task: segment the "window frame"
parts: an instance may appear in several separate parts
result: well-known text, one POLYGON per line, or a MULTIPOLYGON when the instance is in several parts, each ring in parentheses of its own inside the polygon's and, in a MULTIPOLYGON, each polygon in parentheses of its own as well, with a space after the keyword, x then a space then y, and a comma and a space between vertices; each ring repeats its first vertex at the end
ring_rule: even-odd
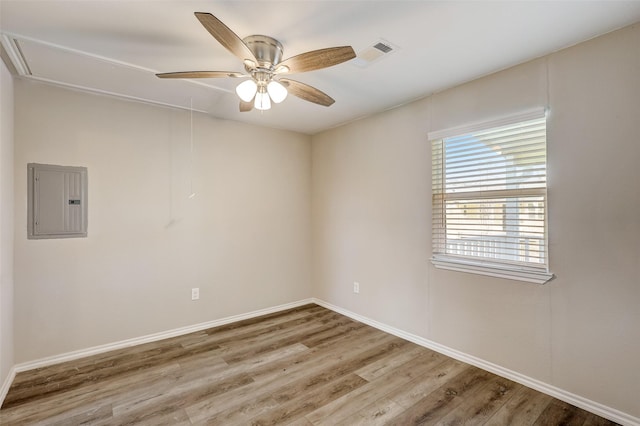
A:
MULTIPOLYGON (((541 266, 510 262, 509 260, 484 258, 438 252, 437 247, 438 241, 436 240, 438 233, 446 232, 444 207, 447 200, 488 199, 495 197, 504 197, 509 194, 509 190, 483 190, 453 193, 447 193, 445 188, 439 192, 434 192, 435 180, 432 176, 432 256, 430 260, 436 268, 509 279, 534 283, 543 284, 555 277, 549 270, 548 229, 548 183, 542 188, 526 190, 516 190, 519 195, 532 195, 543 197, 544 203, 544 262, 541 266), (442 197, 439 203, 443 211, 438 212, 436 197, 442 197), (439 214, 440 220, 435 216, 439 214)), ((511 115, 494 120, 480 122, 458 127, 436 131, 428 133, 428 139, 431 146, 432 160, 431 165, 436 168, 433 154, 434 144, 439 142, 444 150, 444 139, 461 136, 468 134, 520 123, 532 120, 544 118, 546 127, 547 112, 546 108, 538 108, 523 113, 511 115)), ((445 164, 441 164, 442 170, 441 179, 445 176, 445 164)), ((544 164, 549 164, 547 159, 544 164)))

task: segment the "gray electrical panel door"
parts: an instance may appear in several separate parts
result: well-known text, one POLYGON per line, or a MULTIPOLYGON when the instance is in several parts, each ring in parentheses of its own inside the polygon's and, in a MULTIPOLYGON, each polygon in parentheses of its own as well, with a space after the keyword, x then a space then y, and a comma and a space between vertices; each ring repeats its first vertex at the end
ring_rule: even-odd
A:
POLYGON ((87 237, 87 169, 83 167, 72 167, 29 163, 28 168, 28 239, 87 237))

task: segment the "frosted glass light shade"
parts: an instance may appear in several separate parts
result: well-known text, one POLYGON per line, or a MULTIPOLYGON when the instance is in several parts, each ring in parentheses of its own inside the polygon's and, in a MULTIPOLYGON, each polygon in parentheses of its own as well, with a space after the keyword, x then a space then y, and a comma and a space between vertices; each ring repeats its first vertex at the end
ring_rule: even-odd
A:
POLYGON ((273 102, 278 103, 284 101, 288 94, 286 88, 280 83, 276 81, 271 81, 267 86, 267 90, 270 97, 273 102))
POLYGON ((271 101, 267 92, 258 92, 255 97, 255 100, 254 105, 256 109, 261 110, 267 110, 271 108, 271 101))
POLYGON ((239 84, 236 88, 236 92, 240 99, 245 102, 249 102, 253 99, 256 94, 257 90, 257 84, 251 79, 243 82, 239 84))

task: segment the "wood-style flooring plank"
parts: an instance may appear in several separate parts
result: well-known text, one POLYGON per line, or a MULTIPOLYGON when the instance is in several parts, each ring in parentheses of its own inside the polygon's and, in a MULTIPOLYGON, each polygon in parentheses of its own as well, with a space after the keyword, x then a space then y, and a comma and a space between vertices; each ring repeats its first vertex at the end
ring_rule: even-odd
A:
POLYGON ((20 373, 16 377, 0 411, 0 425, 76 425, 292 425, 296 426, 341 425, 481 424, 492 425, 553 425, 610 426, 612 422, 505 379, 388 334, 316 305, 311 304, 162 340, 20 373))
POLYGON ((36 423, 40 425, 55 426, 80 425, 91 425, 93 426, 113 424, 113 412, 110 404, 106 404, 106 405, 94 407, 81 411, 74 415, 67 412, 56 417, 48 418, 44 421, 36 423))
POLYGON ((335 423, 336 426, 367 426, 371 425, 374 426, 387 424, 390 420, 399 415, 404 411, 404 408, 391 399, 385 398, 381 398, 366 406, 354 414, 335 423))
POLYGON ((362 348, 369 348, 389 339, 389 335, 380 334, 369 328, 364 328, 355 332, 351 335, 344 335, 336 339, 330 345, 328 342, 310 349, 309 351, 285 358, 277 362, 256 368, 252 372, 252 377, 257 381, 263 382, 275 379, 282 379, 299 371, 313 369, 323 369, 325 365, 330 365, 343 359, 347 356, 349 356, 362 348))
POLYGON ((420 424, 435 424, 462 403, 466 397, 471 398, 484 385, 489 381, 492 375, 487 372, 474 367, 468 366, 454 377, 435 390, 406 408, 406 410, 388 421, 387 424, 415 425, 420 424))
MULTIPOLYGON (((369 381, 373 381, 379 377, 385 375, 386 373, 395 369, 409 361, 412 360, 426 352, 425 348, 416 345, 404 351, 400 351, 393 356, 386 357, 374 362, 370 363, 356 371, 358 375, 369 381)), ((432 352, 433 355, 439 356, 439 359, 444 360, 444 356, 432 352)))
MULTIPOLYGON (((369 379, 369 383, 338 399, 317 409, 305 416, 315 425, 331 425, 359 412, 362 408, 370 405, 383 398, 394 391, 398 391, 413 380, 432 370, 435 365, 444 362, 443 356, 427 349, 417 347, 419 352, 403 364, 374 379, 369 379)), ((371 369, 364 368, 355 372, 362 377, 361 370, 367 371, 371 369)), ((397 358, 393 356, 380 360, 382 361, 397 358)), ((408 349, 407 353, 415 351, 408 349)), ((377 362, 371 364, 373 367, 377 362)))
POLYGON ((0 409, 0 424, 33 424, 58 415, 67 415, 72 416, 79 412, 86 411, 97 405, 111 403, 114 398, 120 397, 125 399, 137 397, 148 392, 156 392, 160 389, 169 389, 182 373, 178 364, 162 365, 146 371, 143 375, 123 377, 121 376, 106 380, 90 383, 78 388, 48 395, 31 402, 16 406, 0 409))
POLYGON ((453 379, 459 374, 471 368, 470 366, 450 358, 436 365, 426 373, 414 379, 401 388, 390 394, 389 397, 402 406, 406 408, 410 408, 425 397, 429 396, 432 392, 445 385, 451 384, 453 379))
POLYGON ((482 425, 500 408, 513 396, 514 389, 522 386, 503 378, 494 376, 482 387, 472 394, 465 397, 459 405, 437 422, 442 425, 482 425))
POLYGON ((586 417, 587 417, 583 425, 584 426, 609 426, 613 423, 612 422, 597 415, 592 413, 586 413, 586 417))
POLYGON ((248 411, 247 404, 252 402, 254 406, 261 410, 264 405, 270 405, 272 401, 283 402, 296 393, 307 392, 332 378, 336 378, 349 372, 360 362, 358 357, 372 356, 372 351, 384 352, 397 338, 393 336, 376 333, 378 347, 365 346, 366 350, 357 345, 345 348, 344 352, 337 354, 333 351, 326 351, 326 355, 307 358, 307 363, 298 361, 288 363, 286 368, 268 369, 271 374, 265 375, 264 368, 259 368, 250 375, 256 379, 255 383, 232 392, 209 399, 186 410, 194 422, 202 421, 205 417, 219 419, 220 423, 230 423, 230 417, 235 416, 237 411, 241 410, 248 411), (332 368, 339 364, 343 368, 332 368))
POLYGON ((485 424, 489 426, 514 425, 532 425, 553 399, 552 397, 524 386, 520 386, 514 393, 511 399, 496 412, 485 424))
POLYGON ((582 410, 577 410, 569 404, 558 400, 552 400, 534 423, 535 426, 552 425, 575 426, 582 426, 585 422, 587 418, 587 413, 582 410))
POLYGON ((336 380, 324 383, 324 385, 304 393, 299 393, 286 396, 291 399, 281 400, 278 407, 268 412, 250 420, 250 425, 261 426, 283 424, 296 420, 319 407, 340 397, 365 384, 367 381, 355 374, 350 374, 341 377, 336 380))

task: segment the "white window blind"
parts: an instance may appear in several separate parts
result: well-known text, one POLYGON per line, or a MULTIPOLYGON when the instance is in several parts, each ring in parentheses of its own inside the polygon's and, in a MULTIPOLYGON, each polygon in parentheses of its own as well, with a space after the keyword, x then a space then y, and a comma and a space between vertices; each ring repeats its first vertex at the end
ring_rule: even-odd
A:
POLYGON ((547 229, 546 150, 546 120, 543 110, 532 118, 530 113, 523 121, 522 116, 509 121, 501 120, 498 126, 479 125, 477 130, 432 140, 433 248, 433 261, 436 266, 445 268, 545 283, 551 276, 548 272, 547 229))

